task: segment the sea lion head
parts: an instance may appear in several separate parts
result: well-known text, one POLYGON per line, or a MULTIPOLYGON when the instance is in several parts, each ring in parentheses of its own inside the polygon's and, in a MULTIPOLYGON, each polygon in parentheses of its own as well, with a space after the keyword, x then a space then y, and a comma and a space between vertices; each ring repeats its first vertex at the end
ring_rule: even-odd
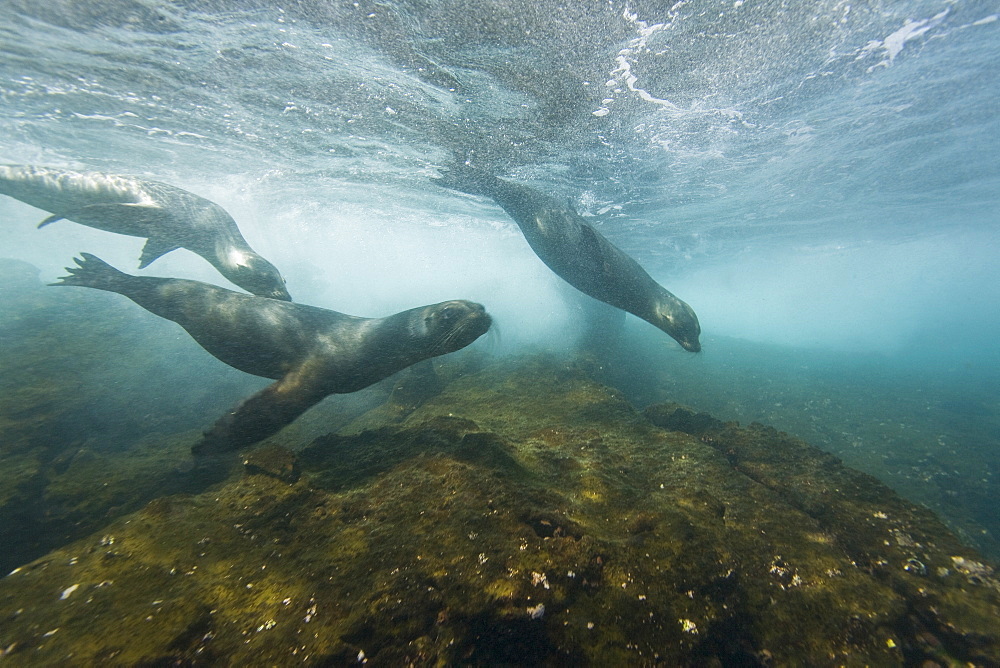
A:
POLYGON ((684 302, 670 294, 670 298, 661 299, 654 310, 653 316, 650 322, 672 337, 686 350, 690 352, 699 352, 701 348, 699 338, 701 331, 697 316, 692 308, 684 302))
POLYGON ((463 300, 454 300, 428 306, 420 310, 414 332, 428 343, 430 356, 436 356, 456 351, 472 343, 490 328, 492 319, 481 304, 463 300))
POLYGON ((227 263, 225 275, 230 281, 255 295, 286 301, 292 301, 286 288, 284 279, 276 268, 269 261, 258 255, 245 252, 237 252, 231 262, 227 263))

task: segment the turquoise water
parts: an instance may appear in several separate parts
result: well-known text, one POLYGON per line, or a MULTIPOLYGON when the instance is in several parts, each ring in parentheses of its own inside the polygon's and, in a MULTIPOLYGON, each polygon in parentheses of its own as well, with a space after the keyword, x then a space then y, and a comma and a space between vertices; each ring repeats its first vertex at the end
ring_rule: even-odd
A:
MULTIPOLYGON (((501 337, 475 344, 495 356, 542 350, 568 354, 583 328, 574 298, 528 248, 515 225, 490 201, 439 189, 431 179, 458 154, 569 201, 604 234, 699 312, 705 351, 693 357, 638 320, 629 321, 623 350, 612 353, 606 376, 639 403, 674 399, 729 419, 762 421, 803 436, 941 513, 964 537, 997 557, 1000 519, 992 502, 1000 486, 1000 362, 997 264, 1000 131, 1000 84, 995 73, 1000 12, 989 2, 721 2, 631 3, 461 2, 257 3, 217 1, 42 3, 0 0, 0 161, 132 174, 171 183, 218 202, 234 216, 251 245, 280 267, 295 300, 368 317, 460 297, 484 303, 497 320, 501 337)), ((0 197, 0 255, 34 264, 48 283, 81 251, 91 252, 127 271, 135 271, 142 242, 65 222, 35 230, 45 213, 0 197)), ((159 337, 155 363, 183 377, 232 374, 165 323, 141 321, 159 337), (197 353, 177 358, 176 347, 189 344, 197 353)), ((174 251, 143 272, 227 284, 208 264, 186 251, 174 251)), ((183 385, 163 382, 142 413, 191 401, 183 385)), ((80 382, 83 395, 107 380, 92 372, 80 382)), ((157 420, 132 419, 135 439, 157 420)), ((11 302, 0 304, 0 318, 17 316, 11 302)))

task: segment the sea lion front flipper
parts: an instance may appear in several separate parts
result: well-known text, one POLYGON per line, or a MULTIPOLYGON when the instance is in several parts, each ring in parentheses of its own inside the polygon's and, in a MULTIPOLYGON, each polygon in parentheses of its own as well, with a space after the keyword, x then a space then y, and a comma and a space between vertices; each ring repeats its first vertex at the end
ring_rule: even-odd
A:
POLYGON ((181 247, 179 245, 162 240, 154 237, 150 237, 144 246, 141 254, 139 268, 143 269, 160 257, 181 247))
POLYGON ((577 241, 578 248, 577 253, 582 257, 587 258, 588 262, 595 263, 599 262, 604 263, 604 257, 606 253, 607 242, 589 224, 584 223, 580 223, 579 228, 579 237, 577 241))
POLYGON ((244 401, 217 421, 204 435, 201 441, 192 447, 192 453, 196 456, 249 446, 277 432, 326 396, 327 392, 322 391, 320 383, 323 373, 321 369, 305 366, 294 370, 284 377, 244 401))
POLYGON ((53 214, 46 218, 38 224, 37 228, 39 229, 66 217, 62 214, 53 214))

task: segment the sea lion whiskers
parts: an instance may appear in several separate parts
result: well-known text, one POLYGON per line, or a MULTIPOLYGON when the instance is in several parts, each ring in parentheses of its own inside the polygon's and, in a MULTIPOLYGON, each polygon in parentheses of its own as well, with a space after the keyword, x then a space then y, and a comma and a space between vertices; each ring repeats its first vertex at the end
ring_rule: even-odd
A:
POLYGON ((458 337, 472 326, 472 314, 466 316, 454 326, 446 330, 432 341, 430 348, 431 352, 443 352, 447 351, 458 337))

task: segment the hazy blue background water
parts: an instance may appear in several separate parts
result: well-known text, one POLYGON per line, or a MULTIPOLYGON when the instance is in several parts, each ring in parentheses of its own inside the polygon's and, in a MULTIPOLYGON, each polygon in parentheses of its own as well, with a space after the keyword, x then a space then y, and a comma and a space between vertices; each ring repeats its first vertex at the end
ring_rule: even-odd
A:
MULTIPOLYGON (((458 154, 569 200, 601 231, 697 310, 704 330, 705 352, 692 357, 650 326, 630 321, 629 352, 613 378, 639 402, 675 398, 728 419, 765 421, 808 438, 945 514, 968 537, 996 555, 1000 518, 992 503, 1000 489, 1000 387, 998 232, 1000 129, 1000 8, 993 2, 954 0, 790 3, 773 0, 554 3, 544 1, 256 2, 220 0, 0 0, 0 161, 134 174, 184 187, 225 206, 253 246, 282 269, 295 300, 371 317, 449 298, 480 300, 496 316, 502 335, 494 353, 571 349, 580 321, 564 286, 531 252, 515 225, 491 202, 439 189, 431 179, 458 154)), ((63 222, 35 231, 44 213, 0 197, 0 255, 30 261, 50 280, 82 249, 133 272, 143 242, 63 222)), ((152 264, 147 274, 225 281, 199 257, 179 250, 152 264)))

